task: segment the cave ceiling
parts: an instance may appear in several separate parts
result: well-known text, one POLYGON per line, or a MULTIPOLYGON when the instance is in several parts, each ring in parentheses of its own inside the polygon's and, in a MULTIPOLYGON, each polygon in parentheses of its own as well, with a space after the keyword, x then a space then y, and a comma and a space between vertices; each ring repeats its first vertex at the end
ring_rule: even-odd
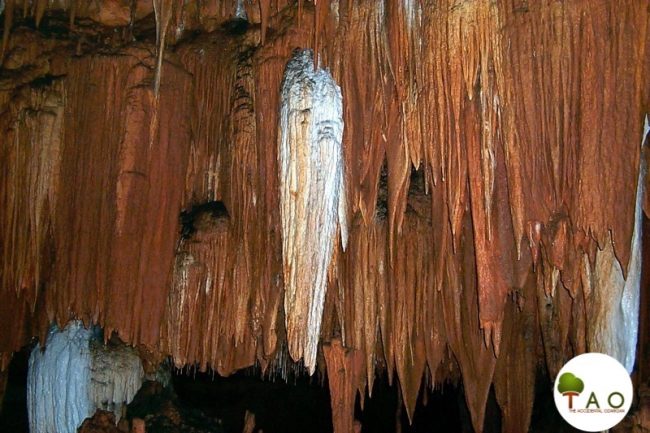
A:
POLYGON ((530 421, 537 365, 544 364, 553 378, 565 361, 584 351, 606 352, 633 369, 638 338, 642 212, 647 211, 644 139, 650 107, 650 9, 646 1, 341 0, 337 1, 4 0, 0 87, 0 366, 6 368, 12 353, 37 336, 43 341, 52 321, 62 325, 76 317, 156 356, 226 375, 257 364, 267 374, 284 374, 298 362, 310 371, 337 371, 328 375, 337 432, 352 431, 355 392, 371 391, 376 372, 398 381, 408 415, 412 416, 420 388, 462 379, 474 429, 480 432, 491 385, 504 415, 504 432, 525 431, 530 421), (330 127, 318 137, 318 118, 330 127))

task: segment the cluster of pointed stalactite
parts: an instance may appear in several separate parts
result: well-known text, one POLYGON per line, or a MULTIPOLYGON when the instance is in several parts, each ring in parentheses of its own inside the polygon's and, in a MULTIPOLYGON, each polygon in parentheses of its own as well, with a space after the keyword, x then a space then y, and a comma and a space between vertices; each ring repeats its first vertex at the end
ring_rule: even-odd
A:
POLYGON ((349 239, 345 253, 338 244, 329 270, 320 335, 319 367, 328 366, 336 432, 353 429, 354 395, 371 389, 377 368, 399 381, 408 414, 412 415, 422 382, 436 385, 458 366, 475 430, 480 431, 491 384, 503 412, 503 431, 525 431, 530 419, 537 361, 543 358, 552 376, 570 355, 587 350, 615 351, 622 361, 634 353, 631 342, 612 341, 612 326, 622 327, 632 313, 612 317, 606 305, 620 305, 635 269, 633 241, 644 115, 650 108, 649 13, 644 2, 595 0, 560 2, 429 1, 242 2, 252 26, 241 36, 219 31, 184 41, 183 29, 215 30, 234 15, 238 2, 175 2, 117 2, 6 2, 0 104, 0 261, 0 348, 3 370, 11 354, 35 335, 44 336, 51 320, 63 324, 73 317, 97 323, 125 340, 171 356, 178 365, 194 363, 226 375, 255 363, 272 370, 287 344, 285 322, 278 155, 280 91, 285 68, 294 48, 314 48, 319 66, 328 68, 342 91, 349 239), (153 12, 158 24, 157 42, 100 54, 67 40, 53 40, 21 27, 9 31, 22 10, 40 20, 47 7, 68 9, 72 23, 86 16, 108 26, 127 25, 153 12), (197 215, 192 236, 179 238, 179 211, 206 201, 222 201, 228 213, 197 215), (161 67, 157 65, 165 42, 169 44, 161 67))

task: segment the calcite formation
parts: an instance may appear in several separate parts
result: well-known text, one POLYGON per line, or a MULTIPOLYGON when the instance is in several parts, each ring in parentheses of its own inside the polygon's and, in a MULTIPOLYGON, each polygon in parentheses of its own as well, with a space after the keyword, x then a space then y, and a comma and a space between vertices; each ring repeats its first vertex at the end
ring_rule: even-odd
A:
POLYGON ((93 331, 85 329, 81 323, 71 323, 62 332, 54 328, 47 339, 48 347, 44 353, 40 346, 35 347, 30 357, 27 390, 30 431, 41 433, 50 433, 59 432, 74 433, 86 417, 92 416, 94 411, 90 388, 90 372, 91 356, 89 344, 93 331))
POLYGON ((314 372, 329 270, 337 240, 337 226, 340 231, 344 250, 347 243, 347 220, 342 144, 343 127, 341 91, 327 71, 316 69, 311 51, 297 51, 287 65, 282 86, 279 133, 280 203, 281 208, 286 330, 290 354, 297 360, 304 357, 305 366, 314 372))
POLYGON ((142 384, 144 372, 140 359, 133 349, 122 345, 108 348, 103 343, 98 341, 92 329, 86 329, 80 321, 72 321, 62 331, 55 327, 49 332, 45 348, 38 345, 34 348, 30 357, 27 385, 28 410, 30 431, 36 433, 75 433, 85 419, 92 416, 97 409, 112 411, 115 419, 119 420, 122 414, 122 408, 133 399, 142 384))
POLYGON ((311 371, 336 365, 346 371, 330 376, 336 433, 355 428, 351 392, 370 393, 377 373, 399 383, 407 414, 412 417, 422 385, 435 387, 459 371, 474 429, 481 432, 491 386, 503 413, 503 432, 526 431, 531 418, 536 372, 541 362, 553 378, 567 359, 582 352, 600 350, 618 357, 642 384, 649 379, 647 281, 641 259, 649 250, 642 244, 644 222, 650 212, 647 137, 644 121, 650 109, 650 10, 642 0, 507 1, 475 0, 373 0, 137 1, 5 0, 0 82, 0 366, 5 371, 12 353, 37 336, 43 344, 51 324, 80 319, 182 366, 192 363, 223 375, 257 364, 266 373, 283 369, 287 353, 311 371))

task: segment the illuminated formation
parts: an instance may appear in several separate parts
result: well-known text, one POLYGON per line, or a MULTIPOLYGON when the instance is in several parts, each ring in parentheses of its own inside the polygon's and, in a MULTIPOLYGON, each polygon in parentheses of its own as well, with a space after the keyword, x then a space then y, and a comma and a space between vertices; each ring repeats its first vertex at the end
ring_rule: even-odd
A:
MULTIPOLYGON (((378 375, 398 385, 406 415, 413 420, 421 388, 461 383, 474 430, 482 431, 491 390, 501 410, 504 433, 529 430, 538 369, 553 379, 567 359, 587 351, 609 352, 635 373, 635 387, 650 380, 649 307, 642 229, 650 208, 646 165, 650 98, 650 10, 643 0, 502 1, 484 0, 227 0, 174 2, 170 0, 5 1, 0 62, 0 389, 13 354, 37 338, 48 358, 47 335, 53 324, 63 330, 72 318, 93 325, 158 360, 169 356, 177 368, 189 365, 225 376, 254 365, 264 374, 287 378, 287 371, 329 372, 333 422, 337 433, 361 427, 354 419, 354 398, 371 396, 378 375)), ((32 362, 32 380, 55 367, 32 362)), ((87 381, 68 383, 69 394, 87 381)), ((79 397, 79 418, 89 413, 79 397)))
POLYGON ((45 349, 37 345, 33 350, 29 361, 28 390, 28 410, 31 433, 75 433, 84 419, 93 415, 97 409, 113 411, 117 420, 121 418, 123 406, 131 401, 142 384, 144 372, 140 359, 133 349, 122 346, 115 348, 108 348, 93 335, 93 331, 84 328, 80 321, 71 321, 63 331, 55 327, 48 334, 45 349))
POLYGON ((315 69, 311 51, 305 51, 294 53, 294 57, 287 63, 281 95, 279 143, 280 197, 282 225, 286 328, 290 354, 296 361, 304 356, 305 365, 312 374, 315 366, 328 277, 328 272, 336 243, 337 222, 339 224, 344 249, 347 242, 347 230, 342 143, 343 127, 341 93, 328 72, 315 69))

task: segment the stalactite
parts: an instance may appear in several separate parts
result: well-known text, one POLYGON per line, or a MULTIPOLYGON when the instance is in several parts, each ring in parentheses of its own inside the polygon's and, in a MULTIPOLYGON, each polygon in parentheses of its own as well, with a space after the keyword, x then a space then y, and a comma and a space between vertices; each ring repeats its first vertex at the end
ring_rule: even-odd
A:
POLYGON ((424 308, 430 306, 439 311, 436 304, 439 299, 435 295, 433 256, 431 247, 432 231, 430 216, 431 212, 429 199, 424 193, 424 176, 416 174, 411 176, 407 207, 401 233, 397 239, 392 268, 386 268, 388 280, 386 291, 386 302, 382 304, 382 308, 388 310, 390 318, 382 328, 382 338, 391 340, 392 352, 385 353, 386 358, 394 357, 394 361, 389 361, 389 365, 394 362, 403 400, 408 418, 412 420, 426 364, 428 358, 433 362, 429 367, 435 371, 442 356, 443 349, 437 341, 427 345, 427 336, 435 340, 437 332, 427 329, 431 313, 424 308))
POLYGON ((447 261, 446 278, 446 287, 442 292, 443 311, 447 338, 450 348, 457 360, 462 374, 465 398, 470 412, 473 427, 476 432, 481 432, 484 424, 485 408, 492 379, 495 370, 496 360, 493 351, 485 347, 483 331, 479 328, 478 303, 476 286, 477 280, 475 272, 476 268, 472 236, 471 221, 466 216, 463 231, 464 241, 460 244, 455 257, 447 261))
POLYGON ((8 218, 2 218, 4 245, 2 284, 13 289, 22 292, 32 312, 36 307, 38 286, 45 281, 49 273, 47 251, 52 247, 50 238, 52 227, 51 215, 57 204, 57 182, 60 168, 61 148, 61 130, 63 119, 63 87, 61 82, 56 82, 51 88, 27 90, 23 92, 24 103, 16 106, 14 113, 8 113, 8 120, 16 123, 7 126, 11 128, 12 133, 9 138, 14 142, 5 154, 6 168, 3 180, 4 202, 9 208, 8 218))
POLYGON ((315 70, 311 50, 297 51, 287 65, 282 91, 279 146, 281 207, 284 267, 286 327, 290 353, 294 359, 304 358, 306 367, 314 371, 327 282, 327 274, 336 245, 337 223, 340 231, 343 249, 347 242, 347 221, 345 187, 341 144, 343 129, 341 91, 328 72, 321 69, 315 70))
POLYGON ((609 230, 614 233, 616 245, 626 245, 615 253, 626 270, 628 261, 630 240, 633 232, 634 186, 637 179, 639 150, 636 144, 640 133, 642 106, 647 105, 648 86, 638 75, 647 46, 648 26, 646 14, 638 2, 630 1, 619 3, 615 12, 609 2, 590 2, 528 6, 528 13, 518 13, 517 8, 500 8, 503 23, 517 36, 508 38, 510 49, 503 52, 503 84, 512 79, 509 85, 501 85, 503 103, 511 108, 502 112, 504 139, 515 239, 519 243, 529 221, 537 221, 544 225, 566 205, 575 227, 589 234, 603 247, 609 230), (595 29, 611 29, 607 36, 595 29), (619 143, 616 152, 610 152, 614 143, 619 143), (610 173, 600 177, 595 173, 610 173))
MULTIPOLYGON (((607 242, 604 249, 596 253, 596 261, 593 273, 593 287, 587 301, 590 305, 587 323, 587 340, 590 351, 605 353, 619 360, 631 374, 634 366, 638 335, 641 269, 642 204, 644 199, 645 187, 643 180, 646 174, 645 164, 642 160, 637 185, 634 231, 632 236, 626 277, 623 276, 623 271, 615 256, 612 242, 607 242)), ((647 132, 647 123, 642 138, 641 146, 647 132)))
POLYGON ((394 85, 389 72, 389 54, 384 34, 384 24, 383 9, 379 7, 372 7, 370 3, 364 3, 354 7, 350 6, 350 11, 344 17, 340 26, 340 46, 347 48, 341 51, 339 63, 342 70, 333 69, 334 75, 340 85, 345 99, 344 110, 344 122, 346 126, 343 136, 344 159, 348 162, 347 171, 349 201, 351 205, 350 214, 360 211, 365 223, 369 225, 374 217, 378 194, 380 173, 385 160, 385 151, 388 134, 388 123, 395 120, 389 116, 395 113, 386 109, 391 100, 388 91, 394 85))
POLYGON ((143 66, 134 68, 137 58, 114 67, 114 59, 106 58, 92 64, 81 62, 70 73, 82 74, 90 67, 105 67, 107 72, 97 77, 108 94, 98 94, 92 90, 93 81, 74 80, 69 83, 68 95, 73 95, 69 119, 84 119, 90 126, 94 118, 113 126, 97 138, 102 147, 86 147, 77 155, 78 143, 92 133, 82 127, 67 131, 63 152, 72 156, 62 166, 62 172, 77 172, 90 177, 86 186, 68 185, 61 189, 62 199, 78 203, 78 212, 68 207, 58 207, 56 217, 77 224, 82 232, 92 220, 103 237, 90 235, 72 237, 68 229, 59 226, 55 238, 59 248, 70 252, 64 257, 59 257, 57 289, 62 302, 55 302, 56 292, 49 294, 56 311, 66 311, 71 306, 93 320, 100 320, 108 331, 117 330, 123 339, 156 347, 167 293, 168 276, 156 270, 160 265, 164 268, 172 265, 177 219, 182 198, 182 180, 186 170, 188 133, 187 108, 178 111, 179 94, 187 91, 181 86, 189 84, 187 73, 171 66, 164 71, 179 83, 160 91, 159 102, 171 104, 169 108, 157 110, 152 90, 141 85, 150 78, 149 70, 143 66), (160 121, 160 127, 152 137, 150 126, 155 111, 160 121), (91 209, 82 204, 84 200, 103 202, 103 209, 91 209), (86 285, 95 288, 96 300, 82 297, 86 285), (92 110, 85 102, 94 100, 107 101, 107 105, 92 110), (86 167, 105 162, 102 170, 92 173, 86 167), (95 280, 94 271, 104 274, 104 279, 95 280), (126 113, 125 118, 118 118, 116 113, 126 113), (106 272, 110 262, 112 271, 106 272))
POLYGON ((157 63, 154 81, 154 92, 157 99, 159 92, 162 69, 167 32, 171 18, 173 9, 171 0, 152 0, 155 14, 156 22, 157 59, 157 63))
POLYGON ((396 104, 387 106, 391 111, 390 118, 396 120, 390 124, 386 147, 389 176, 389 224, 390 228, 389 239, 391 254, 391 261, 396 259, 393 254, 396 247, 397 238, 402 228, 407 199, 406 195, 409 188, 409 178, 411 161, 415 167, 419 167, 421 160, 421 153, 420 118, 417 113, 418 87, 422 81, 419 72, 418 61, 421 56, 420 41, 417 35, 420 10, 416 5, 409 2, 386 2, 384 9, 388 38, 387 42, 390 54, 388 66, 394 79, 394 94, 389 100, 394 100, 396 104))
MULTIPOLYGON (((254 100, 265 102, 256 106, 256 140, 259 151, 260 171, 260 209, 263 234, 261 238, 267 252, 260 260, 259 276, 264 283, 260 287, 260 296, 264 297, 269 312, 264 319, 264 332, 263 339, 265 356, 271 356, 277 347, 281 345, 285 331, 281 314, 284 295, 282 237, 281 205, 280 190, 278 147, 279 130, 278 125, 278 116, 281 103, 281 91, 271 92, 265 89, 281 89, 287 62, 296 46, 308 46, 311 37, 307 29, 293 29, 289 31, 276 33, 272 44, 266 44, 257 52, 253 61, 255 73, 255 91, 254 100)), ((283 15, 277 19, 285 27, 288 17, 283 15)))
POLYGON ((507 303, 503 326, 504 332, 502 339, 502 351, 497 361, 494 376, 494 387, 497 400, 502 412, 502 433, 512 433, 529 431, 535 395, 535 384, 537 369, 537 350, 539 342, 536 297, 536 278, 531 272, 523 286, 510 297, 507 303))
POLYGON ((93 330, 85 328, 80 321, 72 321, 62 330, 54 327, 49 331, 45 348, 38 345, 34 348, 30 357, 27 385, 28 408, 30 431, 37 433, 74 433, 84 420, 93 414, 97 408, 113 411, 118 421, 121 415, 122 406, 130 402, 142 384, 144 373, 140 360, 133 349, 123 346, 106 347, 95 339, 93 330))
POLYGON ((114 413, 116 421, 119 421, 127 404, 132 401, 142 384, 145 377, 142 363, 135 349, 121 344, 111 343, 107 346, 96 340, 90 340, 90 347, 91 354, 89 395, 94 408, 110 411, 114 413))
MULTIPOLYGON (((15 145, 2 148, 16 175, 4 178, 3 200, 13 211, 3 215, 3 228, 10 231, 2 236, 2 264, 12 272, 2 271, 4 298, 13 300, 7 307, 17 312, 0 318, 17 331, 4 342, 2 351, 16 350, 25 343, 25 333, 42 336, 52 319, 64 324, 73 309, 87 321, 100 321, 109 329, 117 329, 125 340, 158 346, 159 332, 151 323, 160 323, 166 295, 166 275, 156 270, 171 266, 176 227, 183 186, 176 181, 185 175, 186 149, 177 143, 186 142, 184 112, 173 110, 160 113, 166 122, 156 137, 159 146, 155 153, 146 149, 148 124, 151 97, 138 84, 149 75, 146 68, 135 68, 129 77, 126 72, 140 60, 130 57, 84 59, 68 65, 69 77, 97 77, 90 80, 72 79, 64 82, 55 79, 29 91, 24 99, 14 99, 8 106, 6 131, 15 131, 10 136, 15 145), (99 122, 111 127, 103 132, 96 129, 93 122, 99 122), (18 220, 16 211, 26 217, 18 220), (128 91, 132 98, 126 103, 128 91), (20 238, 24 244, 14 243, 20 238), (161 265, 150 266, 160 260, 161 265)), ((176 93, 185 91, 175 85, 160 93, 162 100, 180 99, 176 93)), ((188 75, 170 67, 169 74, 182 82, 188 75)))
POLYGON ((188 50, 181 53, 183 62, 194 76, 197 119, 195 141, 192 146, 186 189, 192 193, 187 197, 190 203, 217 203, 224 208, 216 213, 207 208, 197 215, 195 234, 181 242, 177 255, 174 282, 165 314, 163 335, 167 335, 165 345, 179 365, 197 363, 202 371, 210 367, 224 375, 257 362, 265 368, 275 357, 278 346, 277 324, 282 292, 278 275, 281 270, 280 241, 274 235, 272 214, 266 211, 269 194, 263 175, 268 158, 276 155, 258 139, 258 123, 267 117, 258 113, 256 102, 258 84, 253 68, 253 50, 246 46, 234 51, 225 44, 217 46, 208 44, 203 50, 188 50), (259 255, 259 249, 277 250, 278 254, 259 255), (214 76, 221 76, 223 86, 214 87, 214 76), (205 73, 206 63, 210 65, 212 73, 205 73), (210 137, 222 137, 217 142, 212 142, 210 137), (237 296, 228 296, 232 289, 237 296), (234 62, 223 62, 224 57, 234 62))
POLYGON ((491 345, 498 356, 501 325, 513 260, 509 253, 514 246, 510 227, 502 225, 510 220, 507 187, 500 139, 498 132, 500 125, 500 97, 495 75, 501 74, 497 30, 499 26, 496 4, 485 1, 466 3, 463 7, 450 12, 451 18, 459 21, 460 34, 449 41, 450 49, 463 50, 460 69, 463 73, 464 81, 460 95, 464 108, 460 115, 461 140, 464 140, 467 151, 467 164, 476 256, 479 299, 478 297, 481 328, 485 331, 486 343, 491 345))
MULTIPOLYGON (((377 357, 376 350, 379 339, 381 302, 379 297, 386 291, 388 263, 386 253, 386 222, 379 218, 368 228, 360 221, 356 221, 351 228, 348 253, 341 258, 344 262, 339 264, 338 292, 336 309, 339 314, 342 342, 346 347, 355 348, 365 354, 366 383, 371 397, 375 373, 375 366, 377 357)), ((325 332, 332 332, 325 326, 325 332)), ((328 313, 327 307, 325 312, 326 318, 328 313)))
POLYGON ((363 379, 363 357, 361 352, 353 350, 346 350, 341 344, 340 340, 335 339, 329 344, 324 345, 323 349, 328 373, 328 381, 330 393, 334 433, 352 433, 358 431, 358 421, 354 420, 355 399, 358 388, 358 382, 363 379))
POLYGON ((547 367, 551 377, 555 377, 567 359, 571 357, 568 348, 568 338, 571 314, 572 301, 568 292, 559 281, 559 271, 546 263, 536 268, 538 316, 547 367))
MULTIPOLYGON (((177 254, 177 260, 175 268, 175 284, 169 296, 166 313, 166 323, 173 324, 177 323, 182 326, 173 326, 165 330, 167 349, 179 366, 206 359, 208 355, 216 354, 218 350, 218 342, 213 350, 211 343, 217 338, 206 338, 210 335, 218 337, 212 315, 208 314, 206 318, 202 317, 204 310, 199 307, 204 302, 208 303, 208 311, 218 311, 218 303, 221 299, 222 283, 226 278, 221 272, 225 271, 226 235, 225 226, 227 222, 217 218, 213 223, 209 220, 198 223, 200 232, 195 237, 196 247, 206 243, 209 254, 211 246, 216 253, 211 257, 200 257, 198 248, 193 248, 194 251, 183 251, 182 245, 177 254), (185 328, 184 324, 188 323, 188 317, 196 318, 202 326, 185 328), (206 234, 202 234, 202 230, 209 230, 206 234), (215 239, 203 239, 208 236, 215 239), (210 300, 203 300, 208 295, 210 300), (215 271, 222 271, 215 275, 215 271), (210 287, 204 286, 210 283, 210 287)), ((204 368, 207 361, 203 361, 200 368, 204 368)))
POLYGON ((266 40, 266 36, 268 28, 270 10, 271 4, 271 0, 258 0, 259 2, 260 15, 261 25, 261 44, 264 45, 266 40))

